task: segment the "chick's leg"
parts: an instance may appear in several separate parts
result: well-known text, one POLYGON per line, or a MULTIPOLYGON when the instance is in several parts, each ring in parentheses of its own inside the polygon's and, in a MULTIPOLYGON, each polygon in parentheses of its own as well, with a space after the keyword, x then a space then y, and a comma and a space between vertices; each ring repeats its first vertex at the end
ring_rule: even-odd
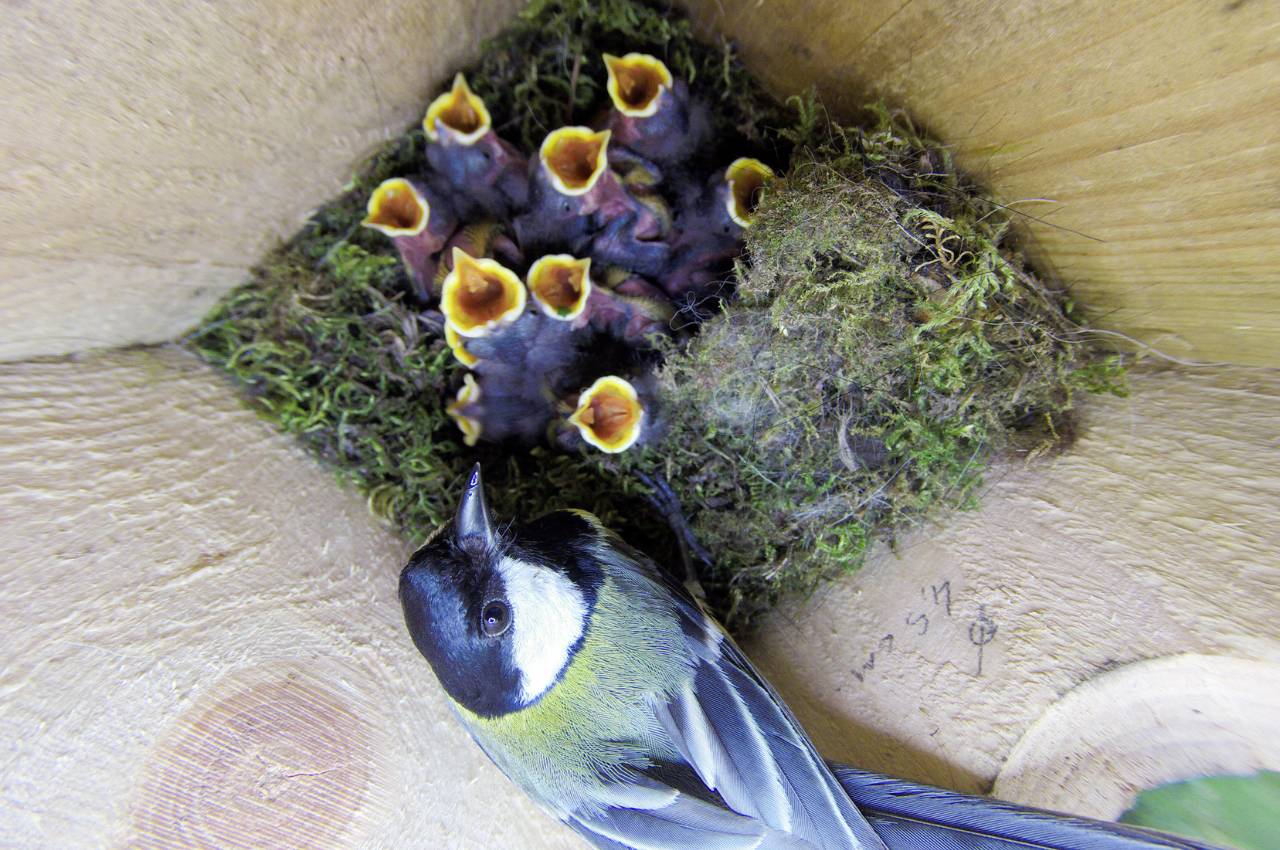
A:
POLYGON ((698 578, 698 565, 711 566, 712 560, 710 553, 700 544, 685 514, 678 498, 664 477, 658 474, 650 475, 636 470, 635 475, 650 491, 646 498, 649 503, 668 523, 678 544, 685 573, 683 583, 693 597, 701 603, 705 603, 706 595, 698 578))

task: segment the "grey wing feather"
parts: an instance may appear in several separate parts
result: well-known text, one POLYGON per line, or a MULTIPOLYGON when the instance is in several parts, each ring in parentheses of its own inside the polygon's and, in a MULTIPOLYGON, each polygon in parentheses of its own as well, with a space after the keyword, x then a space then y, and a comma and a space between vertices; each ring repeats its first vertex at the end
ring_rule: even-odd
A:
POLYGON ((734 811, 757 818, 772 830, 795 837, 802 846, 832 850, 839 848, 884 849, 884 844, 848 798, 791 713, 728 637, 698 612, 685 611, 700 628, 686 628, 687 640, 697 662, 692 684, 674 695, 666 705, 656 707, 656 715, 678 750, 710 788, 717 792, 734 811))
MULTIPOLYGON (((760 849, 805 848, 809 850, 886 850, 885 845, 850 800, 786 706, 726 634, 671 577, 644 556, 615 538, 611 545, 663 588, 676 606, 694 670, 690 683, 651 708, 677 753, 732 811, 683 794, 661 818, 676 817, 682 825, 695 825, 707 810, 756 824, 760 841, 760 849)), ((658 836, 673 838, 669 825, 624 820, 635 816, 607 812, 608 822, 597 822, 594 831, 625 847, 721 846, 696 839, 672 844, 642 843, 658 836), (632 827, 633 833, 609 832, 624 825, 632 827), (638 843, 616 836, 632 835, 638 843)), ((653 818, 658 809, 648 809, 646 817, 653 818)))
POLYGON ((891 850, 1216 850, 1210 844, 1194 839, 1168 835, 1121 824, 1114 824, 1029 808, 991 799, 975 797, 834 765, 833 771, 853 801, 865 814, 891 850))
POLYGON ((756 850, 761 847, 782 850, 805 850, 808 845, 770 829, 757 819, 737 814, 711 802, 672 789, 636 774, 633 784, 614 787, 621 796, 598 808, 574 812, 568 819, 568 825, 596 846, 605 850, 672 850, 676 848, 696 847, 700 850, 756 850))
MULTIPOLYGON (((718 655, 704 660, 695 681, 700 682, 714 677, 701 675, 704 668, 712 670, 743 702, 746 720, 763 739, 774 772, 783 790, 790 816, 787 828, 793 834, 820 848, 864 848, 868 850, 885 850, 882 841, 848 798, 800 726, 779 698, 730 639, 726 637, 717 644, 718 655)), ((759 782, 749 775, 743 778, 751 788, 760 787, 759 782)), ((749 738, 732 738, 737 746, 757 739, 753 735, 749 738)), ((712 723, 719 725, 720 719, 712 716, 712 723)))
POLYGON ((707 786, 719 794, 733 811, 759 819, 775 828, 789 828, 790 810, 780 777, 774 768, 767 743, 748 715, 745 705, 720 676, 701 665, 693 681, 668 703, 655 707, 655 713, 677 748, 707 786), (748 742, 724 739, 726 732, 733 738, 745 736, 753 739, 748 742), (718 718, 719 722, 711 721, 708 712, 718 718))

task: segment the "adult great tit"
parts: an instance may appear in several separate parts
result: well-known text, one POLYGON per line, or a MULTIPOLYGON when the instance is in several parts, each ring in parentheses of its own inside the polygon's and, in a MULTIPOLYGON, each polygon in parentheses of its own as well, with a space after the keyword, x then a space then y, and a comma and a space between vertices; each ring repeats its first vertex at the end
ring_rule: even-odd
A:
POLYGON ((464 726, 502 771, 546 810, 599 849, 848 850, 951 850, 1204 848, 1196 842, 947 792, 827 764, 779 697, 717 623, 701 609, 684 587, 584 511, 558 511, 522 527, 498 527, 488 514, 478 464, 469 477, 455 518, 415 553, 400 575, 400 596, 411 639, 430 663, 464 726))

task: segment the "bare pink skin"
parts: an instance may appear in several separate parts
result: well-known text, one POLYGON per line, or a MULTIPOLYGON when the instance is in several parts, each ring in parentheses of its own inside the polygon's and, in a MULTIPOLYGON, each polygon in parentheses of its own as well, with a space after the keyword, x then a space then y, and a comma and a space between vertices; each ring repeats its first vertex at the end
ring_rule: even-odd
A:
POLYGON ((636 344, 643 342, 646 336, 656 333, 670 333, 669 318, 660 307, 666 300, 661 291, 637 277, 623 282, 611 292, 599 287, 593 288, 583 312, 572 324, 575 329, 590 326, 598 330, 609 332, 629 343, 636 344))
POLYGON ((428 224, 420 234, 391 237, 414 287, 415 293, 421 300, 428 300, 436 295, 434 284, 441 252, 458 228, 458 221, 444 195, 434 191, 423 181, 416 179, 408 180, 429 205, 428 224))
POLYGON ((503 140, 491 129, 473 144, 463 144, 446 128, 439 129, 439 141, 427 143, 426 154, 433 171, 451 188, 460 205, 459 212, 464 218, 501 218, 526 205, 528 198, 528 159, 513 146, 503 140))
POLYGON ((612 108, 604 126, 611 130, 615 142, 660 165, 679 162, 705 142, 711 131, 710 120, 705 106, 691 101, 687 85, 681 80, 676 80, 672 88, 665 92, 655 114, 646 117, 628 116, 612 108))

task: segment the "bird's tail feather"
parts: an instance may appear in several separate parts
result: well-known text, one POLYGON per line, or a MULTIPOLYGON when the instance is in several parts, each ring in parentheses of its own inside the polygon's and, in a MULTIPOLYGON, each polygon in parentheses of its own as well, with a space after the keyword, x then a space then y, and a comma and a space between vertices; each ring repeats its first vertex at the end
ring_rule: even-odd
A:
POLYGON ((920 785, 833 764, 832 769, 843 787, 890 850, 1120 850, 1221 850, 1194 840, 1130 826, 1075 817, 920 785))

